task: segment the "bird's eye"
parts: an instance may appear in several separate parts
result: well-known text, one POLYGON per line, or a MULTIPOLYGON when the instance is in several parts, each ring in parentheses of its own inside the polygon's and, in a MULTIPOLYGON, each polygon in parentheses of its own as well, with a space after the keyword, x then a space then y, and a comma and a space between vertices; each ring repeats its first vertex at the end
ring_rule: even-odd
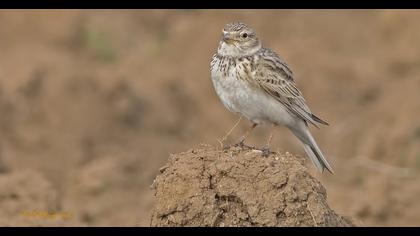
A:
POLYGON ((247 33, 243 33, 242 36, 243 38, 247 38, 248 36, 248 34, 247 33))

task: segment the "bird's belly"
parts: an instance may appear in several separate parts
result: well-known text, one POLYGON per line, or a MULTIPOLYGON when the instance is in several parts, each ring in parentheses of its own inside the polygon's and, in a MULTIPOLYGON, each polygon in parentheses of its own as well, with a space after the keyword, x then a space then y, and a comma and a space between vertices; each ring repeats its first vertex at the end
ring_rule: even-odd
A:
POLYGON ((235 113, 239 113, 251 121, 258 124, 265 123, 271 123, 287 125, 293 122, 293 118, 283 105, 275 99, 257 88, 254 88, 249 85, 247 81, 241 80, 231 76, 223 76, 223 74, 216 73, 212 73, 213 84, 217 94, 227 109, 235 113))

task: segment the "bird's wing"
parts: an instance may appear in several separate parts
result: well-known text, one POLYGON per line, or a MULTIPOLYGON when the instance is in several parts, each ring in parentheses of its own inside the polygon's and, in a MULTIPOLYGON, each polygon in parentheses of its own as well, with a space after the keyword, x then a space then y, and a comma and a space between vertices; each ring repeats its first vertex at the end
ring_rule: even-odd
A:
POLYGON ((317 127, 317 123, 328 125, 328 123, 319 118, 312 113, 307 105, 305 100, 302 94, 296 86, 293 78, 293 74, 291 70, 283 60, 273 51, 266 49, 261 52, 261 58, 253 75, 254 79, 263 90, 284 105, 293 114, 317 127))

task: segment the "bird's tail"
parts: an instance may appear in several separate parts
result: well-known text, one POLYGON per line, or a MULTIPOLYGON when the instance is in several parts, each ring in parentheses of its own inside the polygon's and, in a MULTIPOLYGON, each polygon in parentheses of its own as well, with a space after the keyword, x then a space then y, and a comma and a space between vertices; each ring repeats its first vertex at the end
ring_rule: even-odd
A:
POLYGON ((320 150, 312 147, 306 144, 303 144, 305 150, 310 159, 317 168, 322 172, 326 169, 332 174, 334 173, 331 167, 328 162, 324 157, 320 150))
POLYGON ((306 125, 302 125, 304 126, 301 126, 297 129, 291 128, 292 132, 301 140, 305 151, 312 162, 317 168, 319 170, 322 172, 326 169, 332 174, 334 173, 330 165, 323 155, 320 149, 309 131, 309 130, 306 125))

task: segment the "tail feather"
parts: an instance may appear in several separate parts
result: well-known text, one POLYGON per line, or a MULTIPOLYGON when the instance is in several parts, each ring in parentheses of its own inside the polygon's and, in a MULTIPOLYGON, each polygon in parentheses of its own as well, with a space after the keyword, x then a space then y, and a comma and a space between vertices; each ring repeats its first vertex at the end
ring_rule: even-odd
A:
POLYGON ((321 152, 317 152, 316 149, 308 145, 304 144, 303 144, 305 151, 312 162, 317 168, 317 169, 323 173, 326 168, 331 174, 335 174, 334 173, 331 167, 328 162, 323 156, 321 152))
POLYGON ((326 169, 332 174, 334 174, 334 173, 330 165, 323 155, 320 149, 311 134, 308 129, 305 125, 301 125, 296 130, 296 127, 291 129, 294 134, 302 141, 304 149, 312 163, 322 172, 326 169))
POLYGON ((303 144, 304 149, 308 156, 311 161, 319 171, 323 173, 324 169, 324 165, 322 164, 309 145, 303 144))

